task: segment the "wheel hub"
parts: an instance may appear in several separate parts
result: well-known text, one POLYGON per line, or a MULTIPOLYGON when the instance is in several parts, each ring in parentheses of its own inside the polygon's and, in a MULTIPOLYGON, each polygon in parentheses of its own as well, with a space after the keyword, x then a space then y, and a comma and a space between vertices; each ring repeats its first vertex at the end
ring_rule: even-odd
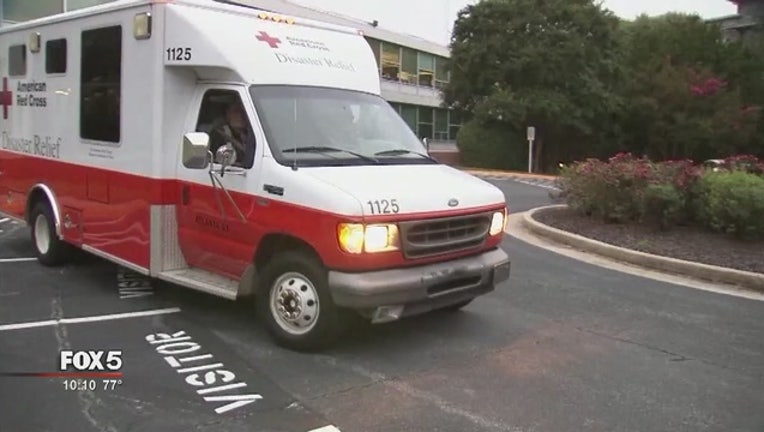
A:
POLYGON ((38 250, 41 254, 47 253, 50 247, 50 242, 51 242, 49 229, 47 220, 44 215, 40 214, 36 217, 34 224, 35 245, 38 250))
POLYGON ((280 327, 291 334, 298 335, 309 332, 316 324, 319 313, 318 295, 316 289, 310 280, 302 274, 296 273, 288 273, 283 275, 274 282, 271 291, 271 299, 270 306, 273 316, 280 327))
POLYGON ((281 292, 278 300, 280 308, 279 309, 288 319, 295 320, 301 315, 303 308, 302 309, 300 294, 290 289, 286 289, 281 292))

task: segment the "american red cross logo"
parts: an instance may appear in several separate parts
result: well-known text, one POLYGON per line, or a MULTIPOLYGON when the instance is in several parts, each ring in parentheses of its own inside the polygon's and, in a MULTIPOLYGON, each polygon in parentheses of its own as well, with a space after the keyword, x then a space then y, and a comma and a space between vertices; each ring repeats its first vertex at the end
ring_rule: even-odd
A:
POLYGON ((3 118, 6 119, 8 118, 8 109, 13 103, 13 93, 9 90, 8 85, 8 78, 3 78, 3 85, 2 90, 0 93, 0 105, 2 105, 3 111, 3 118))
POLYGON ((282 42, 279 38, 270 36, 267 32, 261 31, 257 37, 257 39, 266 43, 272 48, 278 48, 279 44, 282 42))

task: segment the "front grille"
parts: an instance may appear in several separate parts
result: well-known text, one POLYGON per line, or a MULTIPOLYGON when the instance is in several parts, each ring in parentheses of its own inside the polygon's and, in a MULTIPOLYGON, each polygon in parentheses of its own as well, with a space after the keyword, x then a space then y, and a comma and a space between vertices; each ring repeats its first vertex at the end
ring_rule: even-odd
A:
POLYGON ((420 258, 463 251, 481 247, 485 241, 491 222, 491 214, 480 214, 419 221, 404 222, 400 224, 403 251, 406 258, 420 258))

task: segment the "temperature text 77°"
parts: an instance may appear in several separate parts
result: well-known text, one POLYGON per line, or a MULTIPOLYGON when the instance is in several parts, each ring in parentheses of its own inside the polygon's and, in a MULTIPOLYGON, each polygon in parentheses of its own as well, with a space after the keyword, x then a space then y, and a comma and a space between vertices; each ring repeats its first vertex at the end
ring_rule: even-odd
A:
POLYGON ((106 390, 113 390, 117 387, 122 385, 122 380, 120 379, 104 379, 102 380, 103 384, 103 389, 106 390))

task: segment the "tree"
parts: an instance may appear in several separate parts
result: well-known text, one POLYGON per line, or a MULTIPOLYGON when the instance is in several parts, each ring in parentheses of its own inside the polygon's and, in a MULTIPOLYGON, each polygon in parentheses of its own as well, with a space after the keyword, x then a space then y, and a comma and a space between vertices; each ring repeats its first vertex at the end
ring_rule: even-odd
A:
POLYGON ((701 160, 724 156, 735 152, 749 140, 754 131, 756 123, 756 110, 742 108, 739 90, 732 89, 729 84, 708 69, 699 70, 688 66, 677 64, 668 57, 656 67, 640 67, 634 73, 633 80, 629 81, 631 88, 635 91, 631 100, 631 112, 635 119, 630 136, 632 140, 629 150, 658 160, 691 158, 701 160))
POLYGON ((733 153, 750 150, 759 117, 758 105, 762 103, 764 82, 761 78, 762 64, 753 53, 741 44, 724 42, 718 27, 703 22, 697 15, 668 14, 663 16, 651 18, 643 16, 621 28, 625 77, 621 91, 627 103, 621 123, 623 127, 625 145, 628 151, 657 159, 680 158, 704 159, 725 156, 733 153))
POLYGON ((764 61, 764 31, 760 30, 749 34, 738 44, 733 45, 736 49, 736 70, 739 74, 737 78, 740 84, 743 102, 748 110, 754 109, 758 111, 758 127, 747 147, 740 152, 758 155, 760 158, 764 158, 764 108, 764 61))
POLYGON ((474 114, 474 121, 482 124, 501 123, 506 127, 491 127, 497 133, 506 128, 514 132, 507 135, 523 136, 526 126, 535 126, 537 131, 535 165, 551 166, 577 149, 602 145, 620 102, 614 91, 614 83, 618 78, 617 37, 618 18, 590 0, 484 0, 461 10, 455 23, 451 44, 452 55, 450 60, 451 80, 444 92, 445 103, 453 108, 463 109, 474 114), (581 141, 570 142, 569 137, 575 137, 581 141))

